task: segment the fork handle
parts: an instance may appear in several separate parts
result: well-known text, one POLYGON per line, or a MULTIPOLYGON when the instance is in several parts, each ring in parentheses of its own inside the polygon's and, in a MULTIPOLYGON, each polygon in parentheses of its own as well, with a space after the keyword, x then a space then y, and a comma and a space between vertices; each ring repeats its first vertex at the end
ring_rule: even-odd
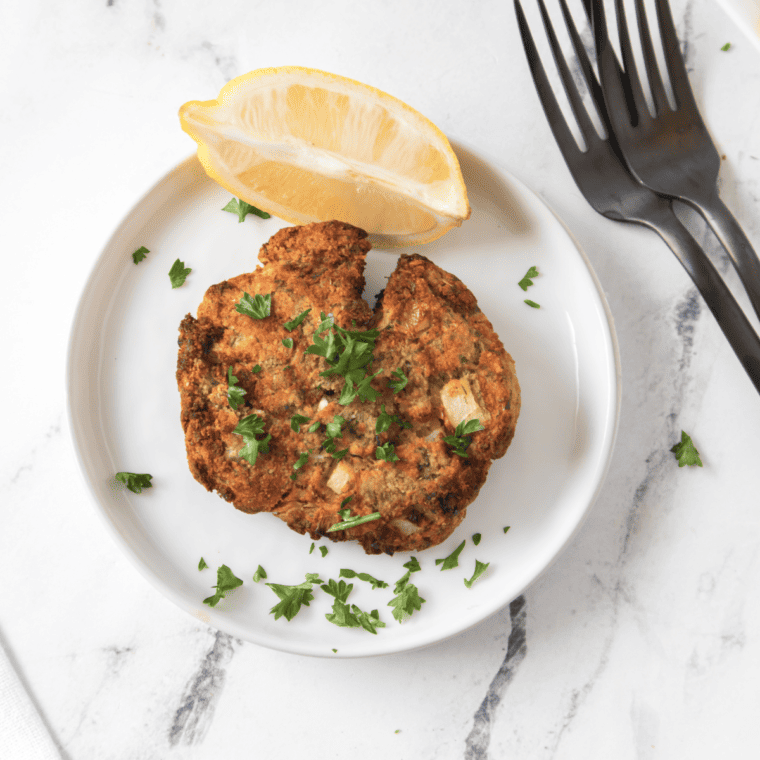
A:
POLYGON ((654 209, 649 208, 647 218, 640 221, 658 233, 675 254, 688 273, 716 319, 720 327, 756 389, 760 394, 760 339, 727 286, 707 256, 692 236, 676 217, 669 202, 665 202, 654 209))
POLYGON ((702 215, 714 232, 728 253, 732 261, 756 313, 760 318, 760 259, 736 219, 720 198, 715 190, 710 196, 697 200, 693 198, 684 200, 702 215))

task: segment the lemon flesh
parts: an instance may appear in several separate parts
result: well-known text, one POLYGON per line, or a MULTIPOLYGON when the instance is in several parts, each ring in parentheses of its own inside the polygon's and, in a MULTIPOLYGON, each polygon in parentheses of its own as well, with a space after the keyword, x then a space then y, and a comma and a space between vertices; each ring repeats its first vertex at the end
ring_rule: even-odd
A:
POLYGON ((436 239, 469 217, 470 209, 458 161, 446 137, 429 120, 399 100, 372 87, 332 74, 298 66, 256 70, 227 83, 215 101, 190 101, 180 108, 181 127, 198 143, 198 156, 208 175, 241 199, 294 224, 337 219, 365 229, 376 246, 387 247, 421 244, 436 239))

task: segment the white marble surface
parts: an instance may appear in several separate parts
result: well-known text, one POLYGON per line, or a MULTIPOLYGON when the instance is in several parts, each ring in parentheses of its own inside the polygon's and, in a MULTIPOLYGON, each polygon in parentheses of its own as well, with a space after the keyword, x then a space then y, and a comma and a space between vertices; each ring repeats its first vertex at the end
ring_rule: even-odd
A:
MULTIPOLYGON (((760 400, 675 258, 652 233, 603 220, 580 197, 552 140, 531 84, 510 2, 265 2, 230 0, 224 4, 170 0, 102 0, 98 3, 5 2, 0 131, 3 212, 2 385, 4 434, 0 462, 0 637, 65 759, 304 757, 579 759, 757 758, 758 671, 760 667, 760 521, 757 456, 760 439, 760 400), (136 199, 165 171, 193 150, 176 119, 177 106, 189 99, 213 97, 225 80, 251 69, 282 64, 310 65, 371 83, 416 107, 451 135, 498 156, 555 208, 585 249, 603 285, 615 319, 624 371, 619 438, 606 482, 586 524, 554 565, 502 612, 455 639, 403 655, 340 661, 286 655, 221 635, 172 606, 139 576, 104 531, 77 469, 65 419, 64 364, 69 328, 80 290, 104 241, 136 199), (692 434, 706 466, 679 469, 670 451, 682 428, 692 434)), ((760 54, 709 0, 672 0, 697 99, 723 155, 722 196, 760 250, 760 54)), ((711 236, 702 237, 733 287, 738 281, 711 236)))

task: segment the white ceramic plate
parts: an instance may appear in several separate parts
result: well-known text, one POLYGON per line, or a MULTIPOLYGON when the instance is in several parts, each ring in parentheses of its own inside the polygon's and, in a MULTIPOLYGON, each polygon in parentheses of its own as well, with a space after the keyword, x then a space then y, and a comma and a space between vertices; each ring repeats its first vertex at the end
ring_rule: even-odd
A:
MULTIPOLYGON (((194 156, 180 164, 139 200, 105 246, 84 289, 72 329, 68 362, 68 399, 71 431, 85 480, 112 536, 146 578, 178 606, 220 630, 264 646, 301 654, 346 657, 398 652, 426 645, 461 632, 508 604, 552 562, 583 520, 601 485, 613 447, 619 404, 619 371, 614 331, 602 292, 588 263, 564 227, 540 199, 495 162, 456 145, 470 196, 473 216, 461 228, 424 247, 424 254, 468 284, 514 359, 523 395, 516 435, 507 455, 493 465, 489 478, 460 528, 443 544, 416 555, 423 569, 412 577, 426 603, 403 625, 396 622, 387 603, 410 555, 367 556, 357 544, 323 542, 330 554, 310 553, 311 539, 297 534, 271 514, 245 515, 199 485, 187 469, 175 376, 178 326, 185 313, 195 312, 208 286, 256 267, 259 246, 285 224, 274 218, 264 221, 250 216, 240 225, 235 215, 221 211, 231 196, 207 178, 194 156), (391 584, 377 591, 357 580, 350 601, 367 610, 378 609, 386 627, 375 636, 361 629, 338 628, 324 619, 333 598, 316 589, 315 600, 290 622, 268 614, 278 600, 270 588, 251 579, 260 563, 273 583, 298 584, 309 571, 337 580, 341 567, 368 573, 391 584), (224 562, 246 583, 213 609, 201 603, 216 583, 216 568, 224 562), (114 483, 114 472, 151 472, 154 486, 137 496, 114 483), (167 273, 177 257, 193 270, 183 287, 172 290, 167 273), (447 555, 466 537, 459 567, 442 572, 433 561, 447 555), (491 563, 488 572, 469 590, 462 581, 473 574, 476 559, 491 563), (542 273, 527 294, 516 285, 532 264, 542 273), (151 253, 136 267, 130 254, 144 244, 151 253), (523 303, 526 296, 542 305, 538 310, 523 303), (477 548, 470 538, 477 531, 483 535, 477 548), (202 556, 211 568, 197 571, 202 556)), ((396 252, 371 251, 368 258, 366 295, 371 304, 396 262, 396 252)))

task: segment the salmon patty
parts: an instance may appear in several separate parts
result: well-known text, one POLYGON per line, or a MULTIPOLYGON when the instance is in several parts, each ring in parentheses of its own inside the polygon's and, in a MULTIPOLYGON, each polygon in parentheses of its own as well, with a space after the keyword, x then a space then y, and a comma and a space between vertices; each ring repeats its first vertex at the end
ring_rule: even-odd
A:
POLYGON ((301 534, 338 541, 357 540, 369 554, 424 550, 445 540, 464 519, 467 506, 477 497, 493 460, 504 455, 513 437, 520 408, 520 390, 512 360, 466 285, 419 254, 402 255, 373 311, 363 299, 365 257, 370 248, 365 231, 336 221, 281 229, 260 249, 260 268, 208 288, 196 318, 188 314, 180 325, 177 376, 189 467, 196 480, 246 513, 271 512, 301 534))

